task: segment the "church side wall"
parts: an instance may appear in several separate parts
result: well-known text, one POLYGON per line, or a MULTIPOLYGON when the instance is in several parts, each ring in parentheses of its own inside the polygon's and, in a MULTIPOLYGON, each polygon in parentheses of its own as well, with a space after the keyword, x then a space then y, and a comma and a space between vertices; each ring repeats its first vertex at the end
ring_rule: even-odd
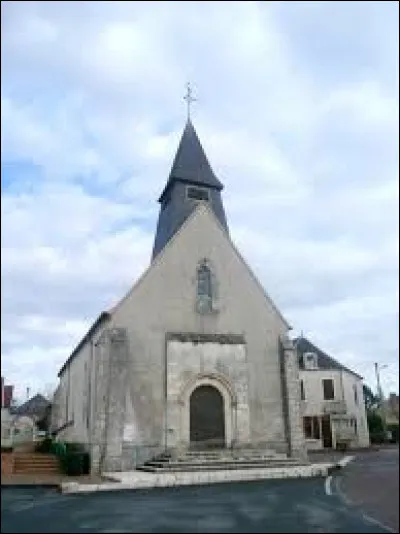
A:
MULTIPOLYGON (((128 380, 125 421, 125 444, 139 444, 148 447, 162 446, 164 429, 166 332, 191 332, 223 334, 241 334, 245 337, 248 362, 247 379, 249 384, 250 432, 252 443, 286 450, 287 445, 283 412, 279 352, 279 336, 287 332, 287 326, 232 248, 230 242, 207 210, 200 209, 175 238, 173 242, 155 262, 144 278, 116 309, 111 320, 112 326, 126 328, 129 345, 129 357, 127 366, 128 380), (218 311, 208 316, 199 315, 195 308, 196 269, 198 264, 205 257, 211 261, 216 279, 218 298, 218 311)), ((182 373, 185 367, 182 361, 182 373)))
POLYGON ((99 329, 81 348, 66 368, 60 378, 58 398, 57 422, 54 426, 61 427, 67 425, 58 435, 59 440, 70 442, 77 442, 91 445, 94 423, 97 417, 96 392, 97 357, 104 349, 99 342, 104 329, 99 329))

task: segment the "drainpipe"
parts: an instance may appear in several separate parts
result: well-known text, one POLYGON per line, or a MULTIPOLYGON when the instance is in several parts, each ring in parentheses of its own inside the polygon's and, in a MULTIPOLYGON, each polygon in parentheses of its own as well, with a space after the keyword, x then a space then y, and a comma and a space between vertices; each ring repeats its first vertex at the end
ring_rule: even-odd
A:
POLYGON ((68 365, 67 374, 67 383, 66 402, 66 418, 65 423, 68 423, 69 421, 69 408, 70 388, 70 365, 68 365))
POLYGON ((168 345, 167 334, 165 334, 164 339, 164 452, 167 453, 168 441, 168 411, 167 400, 168 402, 167 393, 167 371, 168 373, 167 364, 168 366, 167 355, 168 345))
POLYGON ((108 429, 109 425, 110 394, 111 392, 111 344, 109 336, 105 343, 108 347, 108 353, 107 355, 108 361, 106 383, 105 416, 103 437, 101 447, 99 462, 99 475, 103 471, 103 467, 106 456, 107 450, 108 429))
POLYGON ((95 345, 92 337, 90 340, 90 353, 88 375, 88 393, 87 412, 86 416, 87 418, 86 423, 88 435, 89 446, 91 450, 92 444, 92 437, 93 439, 92 432, 93 427, 92 420, 92 373, 93 367, 94 349, 95 345))

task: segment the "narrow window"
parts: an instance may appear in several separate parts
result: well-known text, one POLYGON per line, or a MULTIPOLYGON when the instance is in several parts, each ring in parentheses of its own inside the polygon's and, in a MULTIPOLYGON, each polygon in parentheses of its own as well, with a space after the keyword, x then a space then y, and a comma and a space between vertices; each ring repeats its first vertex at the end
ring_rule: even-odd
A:
POLYGON ((358 396, 357 385, 355 384, 353 384, 354 398, 355 404, 358 405, 358 396))
POLYGON ((333 400, 334 398, 334 384, 332 379, 323 379, 323 396, 324 400, 333 400))
POLYGON ((312 426, 313 438, 316 439, 320 439, 320 430, 319 419, 317 416, 313 416, 315 417, 312 417, 312 426))
POLYGON ((212 292, 212 276, 210 268, 203 262, 199 267, 197 271, 197 296, 198 310, 201 312, 208 312, 212 310, 212 301, 213 297, 212 292))
POLYGON ((307 416, 303 418, 303 420, 304 434, 306 439, 311 439, 312 437, 312 418, 307 416))
POLYGON ((305 400, 305 393, 304 384, 303 380, 300 380, 300 386, 301 400, 305 400))

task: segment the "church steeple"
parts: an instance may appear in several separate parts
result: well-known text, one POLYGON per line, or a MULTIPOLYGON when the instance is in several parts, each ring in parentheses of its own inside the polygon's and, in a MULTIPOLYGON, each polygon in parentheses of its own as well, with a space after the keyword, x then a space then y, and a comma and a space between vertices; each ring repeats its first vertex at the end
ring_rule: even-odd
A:
POLYGON ((209 163, 191 120, 189 116, 181 138, 167 183, 159 199, 161 206, 153 250, 152 260, 156 257, 194 209, 199 201, 207 201, 224 228, 228 231, 225 213, 222 202, 221 193, 223 186, 214 173, 209 163))
POLYGON ((190 118, 188 118, 185 128, 183 132, 167 183, 159 200, 161 201, 165 193, 174 181, 180 180, 203 186, 217 188, 220 192, 224 187, 217 178, 212 170, 190 118))

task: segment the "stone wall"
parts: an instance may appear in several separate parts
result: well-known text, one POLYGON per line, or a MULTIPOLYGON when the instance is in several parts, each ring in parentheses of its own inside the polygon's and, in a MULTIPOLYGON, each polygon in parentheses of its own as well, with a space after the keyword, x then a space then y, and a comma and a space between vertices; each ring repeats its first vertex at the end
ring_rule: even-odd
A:
POLYGON ((126 329, 129 342, 129 360, 126 370, 128 377, 128 391, 126 399, 126 425, 129 437, 126 441, 136 445, 163 445, 165 440, 166 336, 169 332, 178 332, 217 335, 241 335, 246 341, 250 443, 284 449, 286 445, 282 401, 282 386, 280 378, 279 336, 287 331, 288 326, 233 246, 229 239, 207 208, 201 206, 175 236, 123 300, 113 309, 110 326, 126 329), (199 262, 205 258, 211 263, 218 288, 218 307, 211 314, 203 315, 196 312, 196 273, 199 262))
POLYGON ((169 340, 167 346, 167 396, 166 401, 167 411, 164 432, 167 448, 185 448, 189 446, 189 425, 190 395, 199 385, 209 385, 216 388, 224 399, 224 410, 226 446, 230 447, 234 445, 247 444, 251 441, 249 424, 250 414, 248 387, 248 375, 246 349, 243 337, 237 336, 236 342, 229 342, 228 336, 198 336, 199 340, 192 340, 180 341, 179 335, 175 338, 169 334, 169 340))
POLYGON ((285 403, 287 438, 288 448, 290 456, 302 459, 307 457, 302 421, 299 372, 298 363, 297 352, 291 340, 286 336, 282 336, 280 340, 281 346, 281 356, 283 360, 284 379, 286 383, 284 390, 283 402, 285 403))
POLYGON ((14 473, 14 454, 12 453, 3 453, 2 451, 1 456, 1 474, 4 475, 10 475, 14 473))

